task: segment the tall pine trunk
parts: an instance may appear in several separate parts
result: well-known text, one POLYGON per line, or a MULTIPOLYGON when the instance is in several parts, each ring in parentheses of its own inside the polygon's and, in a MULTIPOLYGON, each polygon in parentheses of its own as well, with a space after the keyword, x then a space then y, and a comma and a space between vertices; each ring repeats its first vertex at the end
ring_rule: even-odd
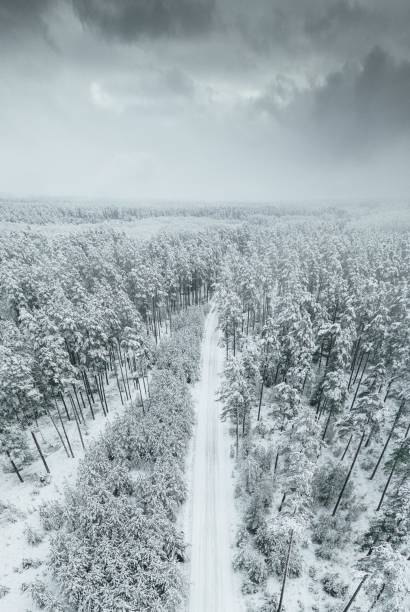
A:
POLYGON ((289 562, 293 540, 293 538, 294 532, 292 528, 290 535, 290 539, 287 554, 285 565, 284 573, 281 590, 279 602, 277 610, 277 612, 281 612, 282 611, 284 596, 287 577, 288 571, 289 562))
POLYGON ((336 513, 342 498, 344 492, 352 473, 355 464, 359 454, 365 435, 365 432, 363 432, 353 460, 350 468, 343 485, 332 513, 332 516, 335 516, 336 513))
POLYGON ((367 578, 367 575, 365 575, 362 579, 360 583, 356 589, 348 603, 345 607, 342 612, 347 612, 350 608, 356 598, 362 587, 364 583, 367 578))
POLYGON ((379 467, 388 445, 392 436, 394 430, 399 419, 401 415, 402 410, 404 406, 405 400, 403 400, 400 405, 399 409, 396 415, 388 436, 381 453, 376 464, 370 477, 371 481, 374 477, 379 467))

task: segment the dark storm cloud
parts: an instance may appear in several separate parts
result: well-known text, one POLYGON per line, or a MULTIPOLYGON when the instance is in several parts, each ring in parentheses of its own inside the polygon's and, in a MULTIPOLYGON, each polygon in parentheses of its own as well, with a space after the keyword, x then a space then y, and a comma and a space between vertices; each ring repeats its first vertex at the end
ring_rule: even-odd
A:
MULTIPOLYGON (((59 50, 58 46, 49 28, 48 21, 50 10, 53 6, 53 0, 0 0, 0 49, 3 54, 13 53, 16 49, 23 52, 38 41, 42 44, 51 49, 53 53, 58 54, 59 50)), ((59 1, 55 0, 54 7, 59 1)))
POLYGON ((79 195, 105 193, 156 196, 161 189, 172 197, 201 195, 259 198, 290 195, 295 189, 312 198, 340 187, 344 193, 382 189, 401 194, 410 190, 410 175, 406 170, 410 156, 410 0, 164 0, 0 0, 0 166, 3 170, 0 190, 57 193, 76 191, 79 195), (135 178, 134 167, 143 169, 135 178))
POLYGON ((348 0, 338 0, 336 3, 327 5, 323 11, 315 11, 312 15, 308 15, 305 24, 307 32, 313 36, 319 36, 333 32, 343 26, 348 28, 356 26, 360 23, 371 19, 371 12, 357 2, 352 2, 348 0))
POLYGON ((9 34, 18 33, 22 30, 31 30, 43 27, 43 17, 51 3, 50 0, 0 0, 0 31, 2 35, 9 34))
POLYGON ((396 60, 380 47, 375 47, 360 64, 346 64, 343 68, 328 75, 323 84, 307 89, 298 89, 294 82, 285 79, 276 78, 266 92, 254 101, 254 106, 257 110, 271 115, 286 127, 304 133, 311 142, 317 141, 328 150, 342 152, 367 151, 371 148, 383 148, 396 139, 410 140, 410 60, 396 60))
POLYGON ((348 67, 328 77, 324 86, 315 92, 314 97, 313 117, 315 123, 328 139, 332 137, 338 139, 340 144, 347 149, 354 145, 359 148, 373 146, 385 146, 393 139, 410 136, 410 62, 406 60, 397 61, 377 46, 369 53, 358 70, 353 70, 348 67))
POLYGON ((153 36, 153 37, 166 35, 177 36, 190 36, 208 31, 211 27, 215 4, 215 0, 118 0, 114 2, 109 0, 72 0, 75 10, 84 24, 98 30, 106 36, 127 41, 131 41, 142 35, 153 36))

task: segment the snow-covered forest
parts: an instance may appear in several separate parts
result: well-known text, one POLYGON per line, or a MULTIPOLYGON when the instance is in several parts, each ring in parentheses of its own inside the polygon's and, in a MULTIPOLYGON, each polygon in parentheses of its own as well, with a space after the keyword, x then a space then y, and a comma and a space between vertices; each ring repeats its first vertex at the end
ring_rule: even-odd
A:
POLYGON ((251 610, 358 610, 403 611, 409 609, 410 450, 410 335, 409 306, 410 248, 408 232, 347 230, 343 223, 297 226, 249 233, 227 251, 216 286, 220 325, 226 352, 225 377, 220 392, 224 416, 232 426, 232 451, 236 458, 236 494, 241 515, 233 566, 243 574, 242 590, 251 610))
POLYGON ((141 207, 88 204, 0 202, 0 386, 1 507, 0 611, 95 611, 256 612, 348 611, 403 612, 410 609, 409 581, 410 534, 410 234, 408 210, 401 206, 395 216, 382 207, 186 206, 141 207), (163 231, 165 221, 190 216, 202 220, 195 231, 163 231), (128 229, 148 217, 162 222, 149 238, 128 229), (53 232, 43 231, 52 222, 53 232))

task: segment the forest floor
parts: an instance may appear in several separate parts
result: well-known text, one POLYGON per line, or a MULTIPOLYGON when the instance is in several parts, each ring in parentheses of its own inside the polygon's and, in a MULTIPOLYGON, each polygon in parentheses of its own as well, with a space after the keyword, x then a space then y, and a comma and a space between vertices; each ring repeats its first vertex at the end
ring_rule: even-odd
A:
POLYGON ((216 399, 224 364, 223 349, 218 345, 219 333, 217 329, 217 313, 213 308, 206 319, 201 357, 201 377, 194 389, 194 395, 196 411, 196 422, 193 441, 189 460, 191 474, 185 520, 185 531, 189 547, 190 562, 188 567, 189 581, 189 597, 186 610, 190 612, 239 612, 243 609, 240 592, 239 581, 232 568, 232 549, 236 524, 236 514, 234 504, 232 471, 234 466, 230 453, 231 442, 227 425, 220 420, 221 404, 216 399))
MULTIPOLYGON (((0 601, 0 612, 24 612, 37 609, 32 600, 30 593, 24 590, 24 585, 38 578, 47 582, 49 575, 47 563, 50 532, 43 532, 40 522, 38 508, 45 502, 62 499, 66 487, 74 484, 77 473, 78 463, 84 455, 74 421, 64 422, 76 457, 68 458, 58 439, 57 434, 45 417, 39 419, 40 429, 36 432, 51 474, 47 476, 40 457, 21 470, 25 483, 20 483, 14 473, 0 471, 1 498, 0 503, 0 585, 10 590, 0 601), (35 546, 27 542, 25 531, 28 527, 42 534, 43 540, 35 546)), ((86 448, 90 445, 91 441, 100 435, 107 423, 123 411, 115 380, 112 376, 106 390, 109 413, 105 418, 99 404, 94 406, 95 420, 91 420, 91 416, 85 413, 86 425, 81 427, 86 448)), ((34 457, 38 456, 32 443, 34 457)), ((134 399, 139 399, 135 391, 134 399)))

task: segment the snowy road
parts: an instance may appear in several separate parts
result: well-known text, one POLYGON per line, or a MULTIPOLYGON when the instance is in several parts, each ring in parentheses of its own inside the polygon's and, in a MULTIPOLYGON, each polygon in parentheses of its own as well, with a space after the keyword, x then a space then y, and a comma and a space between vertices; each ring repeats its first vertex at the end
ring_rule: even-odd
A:
POLYGON ((230 442, 224 425, 220 419, 221 404, 216 401, 216 395, 220 382, 220 375, 223 368, 223 349, 218 346, 217 315, 215 311, 211 311, 206 320, 201 360, 201 378, 194 391, 197 422, 194 437, 192 478, 189 507, 187 531, 191 546, 190 583, 188 612, 240 612, 242 608, 241 604, 237 579, 232 569, 233 507, 232 462, 229 455, 230 442))

